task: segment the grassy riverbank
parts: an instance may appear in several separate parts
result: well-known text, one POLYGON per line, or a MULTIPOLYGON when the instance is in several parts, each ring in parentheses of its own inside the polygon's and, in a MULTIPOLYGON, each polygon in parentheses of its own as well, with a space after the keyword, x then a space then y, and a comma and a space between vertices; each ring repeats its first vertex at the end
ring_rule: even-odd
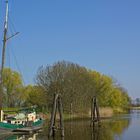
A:
MULTIPOLYGON (((101 119, 108 118, 110 118, 117 114, 119 114, 126 113, 127 111, 120 108, 115 108, 105 107, 101 107, 99 110, 101 119)), ((64 113, 63 116, 65 121, 72 119, 76 119, 89 118, 91 117, 91 113, 90 111, 87 113, 74 113, 70 114, 68 113, 64 113)), ((50 120, 51 115, 50 113, 46 113, 46 115, 45 115, 41 113, 46 120, 50 120)), ((59 116, 58 113, 56 118, 59 119, 59 116)))
MULTIPOLYGON (((105 107, 101 107, 99 108, 100 116, 102 119, 107 118, 109 118, 116 114, 126 113, 127 111, 120 108, 115 108, 105 107)), ((64 111, 63 115, 65 122, 66 120, 75 119, 90 118, 91 116, 91 111, 87 111, 86 113, 75 113, 69 114, 71 113, 65 113, 64 111)), ((51 113, 46 113, 40 112, 39 115, 43 118, 47 120, 47 121, 50 120, 51 116, 51 113)), ((16 112, 19 108, 6 108, 3 110, 8 111, 14 111, 16 112)), ((11 114, 15 113, 13 112, 8 112, 9 115, 9 113, 11 114)), ((59 117, 58 113, 56 118, 58 119, 59 117)))
POLYGON ((140 110, 140 107, 130 107, 131 110, 140 110))

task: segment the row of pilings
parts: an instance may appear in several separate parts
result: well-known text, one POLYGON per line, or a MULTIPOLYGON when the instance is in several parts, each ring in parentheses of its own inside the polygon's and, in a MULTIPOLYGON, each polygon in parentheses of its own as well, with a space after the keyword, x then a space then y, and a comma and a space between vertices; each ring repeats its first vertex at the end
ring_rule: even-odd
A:
MULTIPOLYGON (((51 116, 49 127, 48 135, 49 139, 51 137, 55 137, 55 135, 56 131, 60 130, 61 134, 61 137, 64 137, 65 135, 64 125, 63 110, 62 99, 61 95, 57 94, 55 94, 54 97, 53 102, 53 106, 51 116), (56 115, 58 112, 59 120, 59 127, 56 126, 56 118, 57 120, 56 115)), ((91 100, 91 121, 90 126, 93 127, 95 126, 95 122, 96 124, 97 122, 100 127, 100 118, 99 107, 98 105, 96 96, 94 96, 91 100)), ((72 114, 72 104, 70 105, 71 111, 72 114)))

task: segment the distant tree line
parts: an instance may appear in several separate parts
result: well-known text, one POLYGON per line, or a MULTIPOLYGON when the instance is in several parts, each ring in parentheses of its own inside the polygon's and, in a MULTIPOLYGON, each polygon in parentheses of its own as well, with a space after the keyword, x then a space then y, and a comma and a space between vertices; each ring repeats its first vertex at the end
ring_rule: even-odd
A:
POLYGON ((22 106, 38 105, 42 109, 50 111, 54 94, 60 94, 62 97, 64 109, 65 113, 70 111, 70 106, 72 103, 73 111, 76 112, 82 112, 89 111, 91 104, 91 97, 96 96, 101 107, 108 107, 117 108, 115 107, 125 108, 129 106, 130 102, 130 98, 126 90, 115 82, 112 78, 108 76, 92 70, 86 68, 74 63, 63 61, 54 64, 40 67, 35 78, 36 85, 32 86, 33 85, 23 86, 22 80, 20 74, 10 69, 5 69, 4 76, 4 101, 3 105, 11 107, 22 106))
POLYGON ((136 99, 131 101, 131 106, 134 107, 140 107, 140 98, 136 98, 136 99))

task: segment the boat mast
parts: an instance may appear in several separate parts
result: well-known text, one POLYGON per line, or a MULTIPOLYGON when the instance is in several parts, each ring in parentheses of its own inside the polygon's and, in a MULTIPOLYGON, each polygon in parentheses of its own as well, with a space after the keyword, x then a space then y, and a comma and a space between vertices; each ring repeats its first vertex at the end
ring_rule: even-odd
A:
POLYGON ((7 36, 8 24, 8 0, 6 0, 6 12, 4 26, 4 32, 3 41, 2 56, 1 70, 0 77, 1 78, 0 81, 0 110, 2 110, 2 105, 3 91, 3 77, 2 79, 3 75, 2 77, 4 68, 5 60, 5 53, 7 40, 7 36))

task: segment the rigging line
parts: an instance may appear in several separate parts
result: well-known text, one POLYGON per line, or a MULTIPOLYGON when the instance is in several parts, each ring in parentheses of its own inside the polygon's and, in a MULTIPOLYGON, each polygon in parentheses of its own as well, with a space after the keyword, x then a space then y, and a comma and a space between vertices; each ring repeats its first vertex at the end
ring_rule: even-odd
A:
POLYGON ((3 27, 4 26, 2 22, 0 22, 0 48, 2 48, 3 42, 3 36, 4 32, 3 27))
POLYGON ((13 30, 12 29, 10 25, 9 27, 9 31, 7 37, 7 41, 8 39, 8 38, 14 34, 13 30))
MULTIPOLYGON (((9 19, 8 24, 12 34, 16 32, 16 28, 15 29, 14 23, 12 19, 12 15, 10 14, 11 12, 9 12, 9 14, 8 14, 8 19, 9 19)), ((11 3, 9 7, 11 7, 12 4, 11 3)), ((9 8, 10 9, 10 8, 9 8)), ((10 11, 10 10, 9 11, 10 11)))
POLYGON ((18 34, 20 33, 18 32, 16 32, 16 28, 15 28, 13 23, 11 19, 10 18, 9 16, 10 21, 9 22, 9 29, 11 33, 11 37, 10 35, 7 39, 8 40, 13 37, 17 35, 18 34))
POLYGON ((8 46, 7 48, 7 53, 8 57, 7 55, 8 59, 7 57, 8 61, 9 69, 11 67, 10 56, 10 51, 8 46))
POLYGON ((3 41, 2 43, 3 33, 1 33, 0 36, 0 41, 1 39, 0 44, 0 48, 2 48, 2 45, 3 41))
POLYGON ((8 24, 12 27, 10 28, 13 28, 13 31, 16 32, 16 29, 14 25, 14 22, 13 22, 11 17, 9 15, 9 23, 11 24, 8 24))
POLYGON ((3 22, 4 21, 0 20, 0 26, 2 30, 3 28, 2 29, 3 23, 3 22))
MULTIPOLYGON (((8 64, 9 68, 11 68, 11 63, 10 59, 11 61, 10 54, 10 50, 8 44, 11 42, 8 43, 7 41, 7 61, 8 59, 7 63, 8 61, 7 66, 8 64)), ((9 34, 8 32, 7 35, 9 34)))
POLYGON ((12 26, 11 28, 11 24, 9 24, 9 27, 8 25, 10 33, 13 34, 14 32, 12 26))
MULTIPOLYGON (((2 9, 3 5, 3 1, 1 1, 0 4, 1 8, 0 6, 0 9, 2 9)), ((0 17, 2 17, 2 12, 0 12, 0 17)), ((1 11, 2 11, 3 10, 1 10, 1 11)))
POLYGON ((16 56, 12 47, 11 48, 11 52, 13 56, 13 57, 15 60, 16 66, 20 74, 23 81, 23 85, 25 86, 25 80, 24 80, 22 72, 19 65, 18 66, 18 62, 16 56))

